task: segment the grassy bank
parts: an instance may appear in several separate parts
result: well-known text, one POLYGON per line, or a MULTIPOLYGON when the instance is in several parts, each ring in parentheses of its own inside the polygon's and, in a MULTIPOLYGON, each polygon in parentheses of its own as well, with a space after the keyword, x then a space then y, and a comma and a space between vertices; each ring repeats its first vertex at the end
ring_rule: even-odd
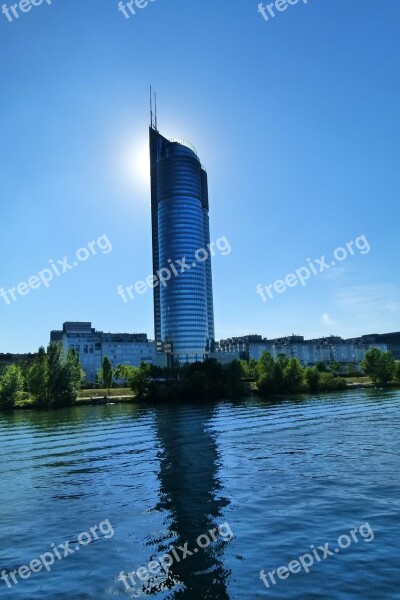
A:
POLYGON ((112 388, 108 391, 107 389, 82 389, 79 393, 78 400, 89 399, 93 397, 106 397, 113 398, 124 397, 128 396, 133 397, 133 393, 130 388, 112 388))
MULTIPOLYGON (((129 403, 135 401, 135 394, 128 388, 120 388, 116 389, 110 389, 110 394, 107 389, 81 390, 78 397, 73 404, 75 406, 84 406, 100 404, 105 404, 110 402, 115 403, 129 403)), ((34 398, 25 393, 23 398, 18 401, 17 402, 14 408, 17 410, 21 410, 38 409, 42 408, 34 398)))

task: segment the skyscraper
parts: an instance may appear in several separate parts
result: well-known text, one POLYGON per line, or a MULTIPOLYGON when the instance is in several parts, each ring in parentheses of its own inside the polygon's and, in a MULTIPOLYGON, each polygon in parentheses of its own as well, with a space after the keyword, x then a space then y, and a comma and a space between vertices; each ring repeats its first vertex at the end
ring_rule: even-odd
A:
POLYGON ((158 132, 156 123, 152 115, 150 130, 151 203, 152 227, 153 271, 154 275, 163 268, 169 268, 184 258, 189 267, 173 275, 165 285, 159 284, 154 289, 154 312, 155 336, 158 351, 166 351, 170 364, 178 362, 191 362, 203 359, 215 344, 211 260, 210 252, 206 260, 200 261, 196 252, 200 249, 208 250, 210 242, 207 174, 198 157, 194 146, 182 140, 168 140, 158 132))

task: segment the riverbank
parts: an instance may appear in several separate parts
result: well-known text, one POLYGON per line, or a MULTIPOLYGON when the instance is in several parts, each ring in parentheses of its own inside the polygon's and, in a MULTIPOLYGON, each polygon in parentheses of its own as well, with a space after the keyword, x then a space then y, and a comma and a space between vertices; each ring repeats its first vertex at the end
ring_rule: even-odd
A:
MULTIPOLYGON (((104 389, 88 390, 82 390, 82 394, 74 402, 72 406, 77 407, 97 406, 119 404, 165 404, 168 402, 162 400, 157 402, 140 399, 128 388, 114 388, 109 391, 104 389)), ((369 377, 360 377, 346 381, 347 387, 343 390, 337 390, 336 393, 343 391, 354 391, 364 389, 389 390, 400 389, 400 385, 395 383, 390 383, 384 388, 378 386, 372 383, 369 377)), ((247 393, 243 394, 243 397, 258 397, 265 400, 278 396, 284 395, 290 397, 301 396, 322 395, 331 394, 334 390, 320 390, 316 392, 306 391, 293 393, 287 392, 284 394, 272 394, 268 396, 262 396, 257 389, 256 382, 247 382, 247 393)), ((19 401, 15 406, 13 410, 43 410, 43 407, 37 404, 34 399, 29 397, 19 401)))
POLYGON ((243 398, 247 396, 258 395, 263 398, 279 395, 287 395, 330 392, 387 386, 392 381, 400 385, 400 361, 396 362, 391 354, 372 349, 367 353, 365 361, 361 365, 364 374, 361 378, 353 367, 344 375, 338 363, 317 363, 314 367, 302 365, 298 359, 281 354, 275 359, 269 352, 264 352, 258 361, 235 360, 225 366, 212 359, 163 369, 142 362, 139 367, 118 366, 115 370, 109 368, 107 377, 100 371, 98 379, 106 389, 100 389, 92 384, 86 389, 82 389, 84 375, 77 355, 72 351, 65 355, 61 346, 55 345, 41 351, 35 363, 26 371, 15 365, 10 366, 0 378, 0 410, 47 408, 63 408, 76 405, 97 405, 130 402, 149 404, 167 404, 191 402, 200 404, 209 401, 243 398), (111 387, 114 381, 123 381, 125 387, 111 387))
MULTIPOLYGON (((90 390, 82 390, 83 394, 79 396, 73 403, 72 406, 98 406, 108 404, 118 404, 131 403, 135 402, 135 394, 128 388, 119 388, 117 389, 110 389, 110 391, 102 389, 90 390)), ((39 410, 44 408, 31 397, 27 397, 15 403, 14 410, 39 410)))

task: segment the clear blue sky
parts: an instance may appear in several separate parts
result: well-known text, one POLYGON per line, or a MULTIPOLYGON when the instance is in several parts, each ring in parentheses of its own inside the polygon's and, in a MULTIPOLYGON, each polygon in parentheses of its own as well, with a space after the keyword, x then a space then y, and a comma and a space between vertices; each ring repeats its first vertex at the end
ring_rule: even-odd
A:
POLYGON ((151 274, 150 202, 146 160, 149 83, 158 91, 159 130, 166 136, 188 138, 196 147, 209 175, 211 239, 226 235, 233 249, 229 256, 216 256, 213 263, 216 338, 253 332, 270 337, 294 333, 310 336, 337 334, 346 336, 399 330, 399 118, 400 106, 398 30, 400 5, 396 0, 313 0, 290 7, 266 22, 257 11, 258 0, 222 0, 218 2, 186 0, 155 0, 128 20, 118 10, 116 0, 52 0, 10 22, 0 13, 1 72, 0 287, 11 288, 44 268, 106 233, 114 251, 93 257, 51 282, 50 287, 36 289, 8 305, 0 298, 0 352, 36 351, 65 320, 90 320, 96 328, 106 331, 144 331, 153 337, 152 296, 150 291, 125 305, 116 293, 117 286, 135 283, 151 274), (311 277, 305 287, 298 285, 264 303, 256 293, 256 284, 268 285, 324 254, 330 259, 334 249, 364 234, 372 251, 348 257, 340 266, 311 277))

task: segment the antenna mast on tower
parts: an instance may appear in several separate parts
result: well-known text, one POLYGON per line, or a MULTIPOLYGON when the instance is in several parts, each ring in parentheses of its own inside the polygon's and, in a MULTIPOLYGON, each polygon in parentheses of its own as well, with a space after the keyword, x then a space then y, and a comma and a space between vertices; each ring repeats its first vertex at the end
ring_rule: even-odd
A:
POLYGON ((150 84, 150 127, 153 128, 153 118, 152 101, 152 87, 150 84))
POLYGON ((150 127, 155 130, 158 131, 157 124, 157 97, 155 92, 154 94, 155 111, 153 114, 153 101, 152 86, 150 86, 150 127))

